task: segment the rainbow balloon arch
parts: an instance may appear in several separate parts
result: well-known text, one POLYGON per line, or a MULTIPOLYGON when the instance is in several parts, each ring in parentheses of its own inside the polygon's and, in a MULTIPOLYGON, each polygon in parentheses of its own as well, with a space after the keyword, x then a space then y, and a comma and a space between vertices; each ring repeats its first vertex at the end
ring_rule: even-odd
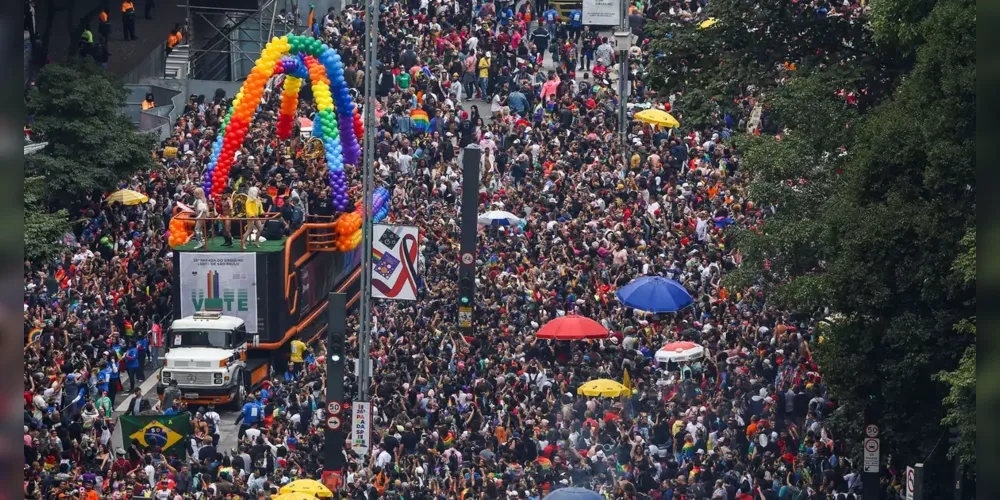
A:
MULTIPOLYGON (((345 165, 356 165, 360 157, 361 149, 357 139, 364 134, 362 118, 354 104, 344 77, 343 63, 337 51, 317 39, 305 36, 288 35, 280 38, 273 38, 265 47, 236 97, 222 125, 221 132, 216 138, 202 185, 205 192, 219 198, 227 184, 232 165, 245 139, 251 123, 262 101, 265 85, 275 74, 285 74, 281 98, 281 106, 276 128, 279 140, 287 140, 291 134, 298 105, 298 95, 304 80, 309 79, 317 108, 313 128, 313 135, 321 139, 324 147, 333 207, 342 214, 336 222, 338 233, 337 248, 343 252, 357 247, 361 240, 361 207, 347 214, 350 205, 345 165)), ((373 195, 373 222, 385 220, 389 210, 389 192, 384 188, 379 188, 373 195)))

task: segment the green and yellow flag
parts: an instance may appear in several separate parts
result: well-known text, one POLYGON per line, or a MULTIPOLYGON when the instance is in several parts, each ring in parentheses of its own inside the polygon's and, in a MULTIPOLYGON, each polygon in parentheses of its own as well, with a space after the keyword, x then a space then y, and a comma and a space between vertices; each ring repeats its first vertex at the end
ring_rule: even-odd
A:
MULTIPOLYGON (((624 372, 622 385, 631 392, 633 388, 629 373, 627 369, 625 369, 624 372)), ((631 394, 628 395, 631 396, 631 394)))
POLYGON ((125 446, 130 446, 133 441, 148 447, 159 447, 165 455, 181 457, 186 456, 186 446, 183 440, 192 433, 191 416, 187 412, 174 415, 140 416, 122 415, 119 422, 122 428, 123 441, 125 446))

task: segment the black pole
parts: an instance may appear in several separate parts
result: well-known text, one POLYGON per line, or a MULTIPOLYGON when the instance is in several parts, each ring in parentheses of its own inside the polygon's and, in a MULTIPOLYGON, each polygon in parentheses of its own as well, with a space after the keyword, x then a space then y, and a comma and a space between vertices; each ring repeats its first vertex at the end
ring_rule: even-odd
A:
POLYGON ((342 293, 329 293, 328 306, 327 368, 325 422, 324 473, 341 473, 346 463, 344 452, 345 435, 347 420, 342 411, 344 399, 344 378, 346 323, 346 295, 342 293))
POLYGON ((862 500, 880 500, 880 478, 882 465, 879 417, 880 411, 877 405, 878 398, 873 396, 864 410, 864 427, 862 437, 863 446, 862 473, 862 481, 863 487, 862 500))
POLYGON ((461 235, 460 244, 458 322, 460 331, 463 336, 470 336, 474 335, 475 315, 475 290, 478 212, 479 208, 480 166, 482 151, 478 145, 470 144, 462 150, 462 166, 463 176, 461 206, 461 235))
MULTIPOLYGON (((952 456, 954 472, 954 481, 953 496, 954 500, 961 500, 963 497, 963 468, 960 459, 960 453, 954 452, 952 456)), ((954 451, 954 447, 958 444, 960 437, 958 429, 952 426, 949 430, 949 441, 954 451)))

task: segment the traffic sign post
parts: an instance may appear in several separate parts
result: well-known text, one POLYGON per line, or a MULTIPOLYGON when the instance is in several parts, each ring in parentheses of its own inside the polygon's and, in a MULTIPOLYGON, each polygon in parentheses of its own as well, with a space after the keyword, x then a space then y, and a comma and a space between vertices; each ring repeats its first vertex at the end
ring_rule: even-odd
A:
POLYGON ((906 500, 923 500, 923 487, 924 465, 923 463, 916 463, 912 469, 912 497, 910 488, 911 484, 910 477, 910 467, 907 471, 906 496, 906 500))
MULTIPOLYGON (((862 500, 880 500, 880 475, 882 467, 879 418, 881 414, 877 388, 873 388, 873 392, 869 396, 869 402, 864 409, 864 424, 861 431, 863 453, 862 462, 862 481, 864 485, 872 485, 875 487, 864 487, 861 496, 862 500)), ((878 362, 872 363, 877 366, 878 362)))
POLYGON ((863 460, 863 471, 866 473, 879 473, 880 461, 880 443, 878 438, 869 437, 864 439, 863 444, 864 453, 863 460))
POLYGON ((340 429, 342 425, 342 421, 340 417, 336 415, 334 415, 327 418, 327 428, 332 431, 336 431, 340 429))
POLYGON ((473 308, 470 306, 460 306, 458 315, 459 323, 459 328, 471 328, 473 320, 473 308))
POLYGON ((914 500, 915 480, 915 471, 913 467, 906 466, 905 487, 905 496, 906 500, 914 500))
POLYGON ((342 409, 341 404, 337 401, 330 401, 327 406, 327 411, 329 415, 339 415, 342 409))

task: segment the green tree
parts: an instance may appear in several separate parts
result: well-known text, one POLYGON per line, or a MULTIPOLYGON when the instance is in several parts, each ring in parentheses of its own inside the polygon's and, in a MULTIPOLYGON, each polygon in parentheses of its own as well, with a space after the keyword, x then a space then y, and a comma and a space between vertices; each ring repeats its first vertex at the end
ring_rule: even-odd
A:
POLYGON ((725 114, 737 111, 734 101, 750 95, 760 96, 781 85, 791 76, 820 72, 837 78, 841 82, 834 90, 845 89, 858 92, 860 106, 864 108, 880 99, 890 87, 899 71, 897 58, 887 57, 883 49, 873 45, 870 32, 863 23, 852 20, 849 16, 819 16, 812 3, 787 0, 712 0, 706 10, 718 22, 704 29, 697 24, 680 25, 668 17, 650 26, 655 56, 650 67, 650 87, 662 93, 679 93, 677 107, 683 117, 682 124, 698 126, 720 122, 725 114), (788 71, 786 63, 795 65, 794 71, 788 71))
POLYGON ((41 177, 25 178, 24 193, 25 223, 24 228, 24 258, 33 262, 50 262, 59 257, 64 248, 62 238, 70 229, 67 210, 62 209, 50 214, 45 208, 44 189, 45 180, 41 177))
MULTIPOLYGON (((936 378, 947 385, 949 391, 944 400, 947 411, 942 424, 955 427, 959 430, 959 441, 951 449, 949 455, 957 455, 972 477, 975 477, 976 457, 976 394, 977 390, 976 345, 973 344, 966 349, 956 369, 948 372, 940 372, 936 378)), ((968 287, 974 288, 976 280, 976 230, 974 226, 967 231, 962 241, 964 251, 956 260, 952 268, 958 278, 968 287)), ((955 328, 961 334, 976 337, 976 318, 973 316, 958 323, 955 328)), ((991 380, 988 376, 983 380, 991 380)))
MULTIPOLYGON (((953 326, 975 316, 975 287, 969 285, 970 270, 968 236, 976 221, 975 143, 976 7, 972 0, 939 0, 925 17, 911 16, 916 33, 906 37, 914 55, 912 68, 885 101, 868 109, 839 105, 831 97, 842 76, 823 72, 807 72, 792 78, 765 98, 782 139, 763 137, 739 140, 744 172, 751 180, 746 192, 765 216, 755 227, 738 229, 733 236, 744 256, 743 267, 729 278, 732 285, 761 284, 780 305, 838 317, 823 329, 824 341, 813 349, 827 385, 840 405, 832 420, 837 436, 859 436, 865 410, 876 409, 881 416, 884 445, 899 466, 926 460, 948 424, 960 427, 964 436, 956 452, 967 458, 975 435, 974 396, 974 330, 953 326)), ((931 488, 944 488, 946 481, 931 481, 931 488)), ((931 490, 936 499, 944 490, 931 490)))
POLYGON ((134 123, 122 113, 127 91, 114 75, 89 62, 76 62, 48 65, 38 74, 37 85, 28 97, 27 112, 32 118, 32 130, 49 144, 43 150, 25 158, 26 177, 40 176, 45 178, 45 196, 52 208, 70 208, 87 197, 111 190, 138 171, 154 168, 151 153, 156 140, 152 135, 137 133, 134 123))

